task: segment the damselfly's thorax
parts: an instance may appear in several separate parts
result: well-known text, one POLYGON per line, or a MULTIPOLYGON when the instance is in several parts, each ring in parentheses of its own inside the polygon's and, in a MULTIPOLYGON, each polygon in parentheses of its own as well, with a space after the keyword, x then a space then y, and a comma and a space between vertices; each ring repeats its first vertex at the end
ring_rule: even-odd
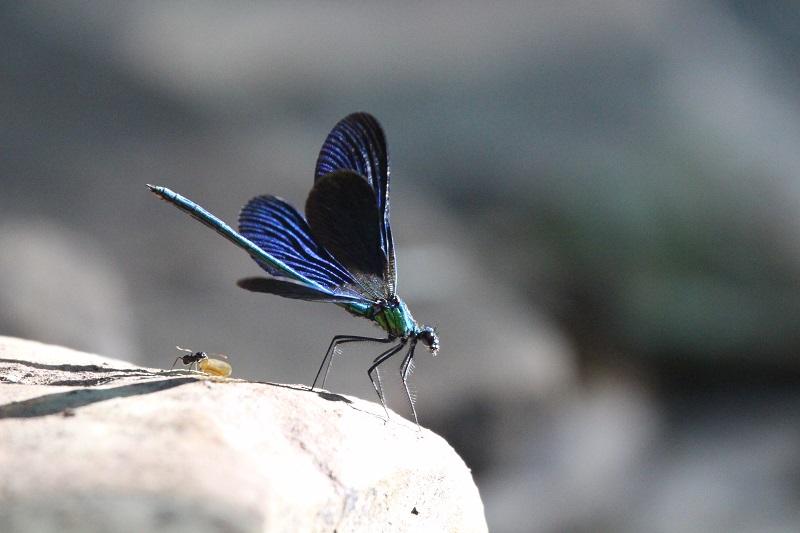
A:
POLYGON ((384 308, 388 308, 400 306, 402 302, 398 296, 394 294, 387 297, 379 299, 376 304, 376 307, 384 308))
POLYGON ((438 335, 432 327, 419 325, 412 316, 406 304, 395 295, 380 300, 374 305, 372 319, 392 337, 407 338, 413 338, 423 343, 433 355, 436 355, 440 347, 438 335))
POLYGON ((416 335, 419 330, 418 326, 405 303, 401 299, 394 295, 387 298, 379 300, 373 307, 373 314, 372 318, 381 328, 385 330, 390 337, 396 337, 405 338, 416 335))

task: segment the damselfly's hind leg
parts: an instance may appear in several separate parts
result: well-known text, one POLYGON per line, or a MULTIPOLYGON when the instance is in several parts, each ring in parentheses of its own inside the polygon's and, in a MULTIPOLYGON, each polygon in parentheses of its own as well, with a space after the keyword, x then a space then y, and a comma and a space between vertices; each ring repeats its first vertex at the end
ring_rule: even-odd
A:
POLYGON ((387 343, 393 340, 389 338, 375 338, 359 336, 343 335, 338 335, 333 337, 328 349, 312 384, 312 390, 316 389, 316 385, 324 367, 325 371, 322 380, 321 386, 324 390, 326 380, 335 354, 336 347, 340 344, 355 342, 370 342, 387 343))
POLYGON ((380 381, 376 382, 372 375, 373 371, 377 371, 377 367, 397 353, 406 345, 407 340, 401 340, 398 345, 395 346, 384 352, 375 358, 372 365, 368 368, 367 372, 386 414, 387 420, 389 419, 389 415, 382 389, 380 381))
POLYGON ((415 421, 419 431, 420 428, 413 398, 410 392, 408 384, 408 377, 413 367, 413 358, 417 340, 416 338, 411 340, 409 350, 404 358, 400 368, 400 372, 403 385, 407 394, 407 396, 415 421))

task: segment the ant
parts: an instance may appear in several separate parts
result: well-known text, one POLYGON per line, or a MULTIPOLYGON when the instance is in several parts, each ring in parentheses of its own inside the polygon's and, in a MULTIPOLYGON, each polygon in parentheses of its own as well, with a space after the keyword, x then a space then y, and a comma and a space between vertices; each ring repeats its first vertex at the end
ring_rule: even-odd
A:
MULTIPOLYGON (((200 351, 196 352, 176 345, 176 349, 187 353, 187 355, 177 357, 171 368, 172 370, 180 359, 184 365, 190 365, 190 371, 193 364, 195 369, 212 376, 227 377, 231 375, 232 371, 232 367, 228 362, 212 358, 205 352, 200 351)), ((212 356, 218 356, 227 359, 228 357, 223 354, 209 354, 212 356)))

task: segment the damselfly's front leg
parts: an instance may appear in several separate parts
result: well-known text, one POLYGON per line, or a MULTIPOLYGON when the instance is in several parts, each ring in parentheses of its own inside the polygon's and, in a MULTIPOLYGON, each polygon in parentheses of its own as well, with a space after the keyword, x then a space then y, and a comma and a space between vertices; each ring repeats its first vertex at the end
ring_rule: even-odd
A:
POLYGON ((401 365, 400 370, 401 377, 414 418, 419 430, 420 428, 413 398, 408 387, 408 377, 413 367, 413 359, 415 348, 418 340, 415 338, 410 341, 410 347, 401 365))
POLYGON ((398 345, 395 346, 384 352, 375 358, 373 363, 367 371, 369 377, 377 393, 386 414, 387 420, 389 419, 389 415, 382 390, 382 386, 373 379, 372 372, 377 371, 377 367, 397 353, 407 344, 408 340, 401 340, 398 345))
POLYGON ((319 369, 316 375, 311 388, 314 390, 324 367, 325 371, 320 388, 324 389, 326 381, 335 353, 336 347, 340 344, 355 342, 369 342, 388 343, 395 339, 389 338, 375 338, 359 336, 343 335, 338 335, 333 337, 331 342, 319 369))

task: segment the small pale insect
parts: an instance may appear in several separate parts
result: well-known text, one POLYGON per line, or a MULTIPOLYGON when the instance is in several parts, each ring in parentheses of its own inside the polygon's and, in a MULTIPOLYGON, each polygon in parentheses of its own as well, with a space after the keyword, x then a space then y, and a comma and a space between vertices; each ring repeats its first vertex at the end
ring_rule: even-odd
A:
MULTIPOLYGON (((232 374, 232 367, 228 362, 218 359, 212 358, 205 352, 196 352, 176 345, 176 349, 187 353, 187 355, 177 357, 174 362, 171 368, 174 368, 179 360, 185 365, 194 366, 194 369, 213 376, 228 377, 232 374)), ((227 356, 223 354, 209 354, 212 356, 217 356, 227 359, 227 356)))

